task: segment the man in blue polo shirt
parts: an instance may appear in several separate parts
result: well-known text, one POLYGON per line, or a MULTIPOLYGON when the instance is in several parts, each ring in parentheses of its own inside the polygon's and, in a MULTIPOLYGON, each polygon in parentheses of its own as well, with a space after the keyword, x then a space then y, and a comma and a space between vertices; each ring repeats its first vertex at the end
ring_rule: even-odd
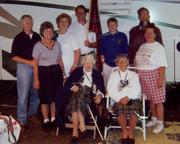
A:
POLYGON ((116 59, 117 55, 122 54, 127 54, 128 50, 128 42, 127 37, 124 33, 117 31, 118 23, 117 19, 112 17, 108 19, 107 24, 109 30, 110 31, 102 35, 100 42, 100 49, 101 61, 103 64, 103 74, 104 78, 105 86, 107 86, 107 82, 110 74, 114 66, 115 68, 116 66, 116 65, 114 61, 116 59))

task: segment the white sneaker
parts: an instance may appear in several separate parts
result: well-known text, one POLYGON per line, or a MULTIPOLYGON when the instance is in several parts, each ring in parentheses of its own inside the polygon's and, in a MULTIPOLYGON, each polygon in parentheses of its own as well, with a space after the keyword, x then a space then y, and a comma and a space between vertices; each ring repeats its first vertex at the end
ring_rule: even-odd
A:
POLYGON ((163 131, 164 127, 164 124, 160 123, 159 122, 152 132, 155 134, 157 134, 163 131))
POLYGON ((155 121, 151 120, 147 122, 146 127, 153 127, 157 125, 157 121, 155 121))

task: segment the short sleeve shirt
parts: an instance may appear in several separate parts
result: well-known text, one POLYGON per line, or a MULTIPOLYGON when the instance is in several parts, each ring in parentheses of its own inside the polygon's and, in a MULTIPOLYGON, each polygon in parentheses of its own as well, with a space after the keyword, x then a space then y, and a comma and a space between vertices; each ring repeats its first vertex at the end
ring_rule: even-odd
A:
POLYGON ((12 46, 12 51, 11 55, 12 57, 17 56, 18 56, 25 59, 30 60, 34 59, 32 57, 32 53, 34 44, 41 40, 41 39, 40 35, 34 32, 33 31, 32 38, 23 31, 23 32, 20 33, 14 38, 12 46))
POLYGON ((61 45, 62 53, 62 57, 64 65, 66 75, 68 76, 70 71, 71 66, 73 65, 74 59, 74 51, 78 50, 79 48, 79 44, 76 37, 73 33, 69 32, 67 32, 63 34, 58 34, 57 40, 61 45))
POLYGON ((55 41, 55 42, 52 49, 47 48, 42 42, 40 42, 36 43, 34 47, 32 56, 37 59, 38 59, 39 66, 47 66, 54 65, 58 64, 58 60, 60 59, 62 54, 61 50, 61 46, 60 46, 59 42, 55 41))
POLYGON ((153 43, 146 43, 140 46, 140 47, 136 54, 135 61, 137 68, 137 69, 142 70, 152 70, 158 68, 162 66, 167 67, 167 61, 166 56, 165 49, 159 42, 155 42, 153 43))

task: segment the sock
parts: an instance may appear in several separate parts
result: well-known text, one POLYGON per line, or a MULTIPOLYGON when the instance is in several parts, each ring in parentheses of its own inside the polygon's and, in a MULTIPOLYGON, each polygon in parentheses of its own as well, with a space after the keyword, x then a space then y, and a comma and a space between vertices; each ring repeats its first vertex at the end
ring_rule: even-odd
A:
POLYGON ((48 123, 49 121, 49 119, 44 119, 44 123, 48 123))
POLYGON ((157 117, 152 116, 151 119, 153 122, 157 122, 157 117))
POLYGON ((163 121, 159 121, 158 119, 158 123, 161 124, 163 124, 163 121))
POLYGON ((55 117, 51 117, 51 122, 55 121, 55 117))

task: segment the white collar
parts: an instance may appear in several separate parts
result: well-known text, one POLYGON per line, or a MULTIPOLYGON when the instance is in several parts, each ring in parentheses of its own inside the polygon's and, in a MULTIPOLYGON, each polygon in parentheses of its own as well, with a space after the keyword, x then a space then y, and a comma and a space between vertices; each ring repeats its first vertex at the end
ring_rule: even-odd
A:
POLYGON ((92 74, 92 70, 89 72, 87 72, 83 67, 83 72, 87 74, 87 75, 91 75, 92 74))
POLYGON ((128 73, 129 70, 126 69, 124 72, 119 69, 119 71, 121 74, 125 74, 128 73))

